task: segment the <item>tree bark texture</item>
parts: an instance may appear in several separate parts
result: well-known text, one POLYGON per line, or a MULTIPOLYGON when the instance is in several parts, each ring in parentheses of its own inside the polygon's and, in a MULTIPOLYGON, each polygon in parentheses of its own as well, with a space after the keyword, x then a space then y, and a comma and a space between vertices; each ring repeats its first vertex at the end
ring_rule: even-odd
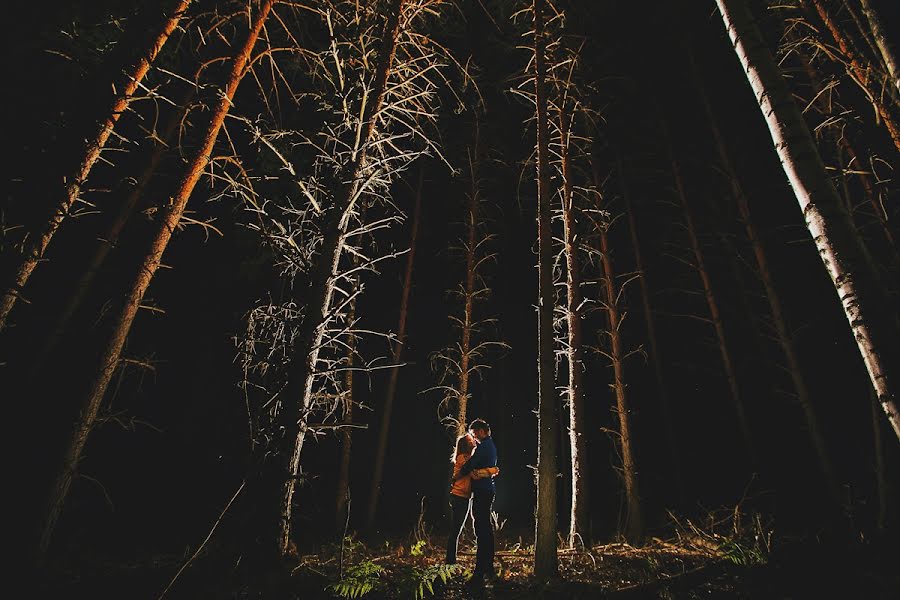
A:
POLYGON ((890 306, 887 295, 867 257, 856 229, 828 176, 812 136, 791 96, 776 64, 743 0, 717 0, 724 24, 769 128, 774 145, 824 265, 831 277, 880 403, 896 435, 900 440, 900 421, 896 401, 900 377, 896 348, 900 330, 895 309, 890 306))

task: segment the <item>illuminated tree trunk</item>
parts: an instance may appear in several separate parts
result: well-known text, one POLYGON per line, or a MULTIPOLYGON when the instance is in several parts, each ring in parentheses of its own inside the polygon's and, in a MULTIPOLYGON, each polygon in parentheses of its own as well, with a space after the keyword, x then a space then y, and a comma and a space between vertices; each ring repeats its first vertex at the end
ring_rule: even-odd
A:
POLYGON ((617 165, 620 183, 629 223, 631 239, 641 291, 641 304, 646 324, 651 361, 653 365, 662 416, 665 423, 669 455, 673 471, 672 478, 675 484, 679 501, 684 502, 684 495, 680 454, 673 426, 673 418, 660 355, 655 326, 655 321, 650 301, 650 293, 646 269, 641 252, 635 213, 626 179, 624 167, 620 160, 617 165))
POLYGON ((872 7, 869 0, 861 0, 862 8, 871 29, 871 33, 876 45, 887 68, 893 84, 900 93, 900 65, 896 56, 893 46, 886 37, 879 15, 872 7))
MULTIPOLYGON (((292 447, 288 453, 287 479, 283 486, 279 508, 281 519, 277 540, 281 555, 287 554, 290 543, 292 500, 299 471, 299 461, 308 425, 307 417, 310 407, 319 349, 325 333, 328 312, 334 292, 335 279, 339 273, 340 258, 352 208, 368 158, 368 149, 375 136, 376 120, 383 103, 389 77, 391 73, 400 29, 400 17, 406 0, 392 0, 388 8, 370 99, 362 120, 359 140, 360 146, 348 167, 349 183, 337 194, 323 226, 324 237, 318 263, 311 277, 306 314, 295 346, 294 367, 291 380, 300 383, 300 394, 292 394, 282 412, 287 441, 291 441, 292 447)), ((376 478, 373 474, 373 493, 370 497, 370 515, 374 516, 373 498, 377 494, 376 478)), ((380 428, 379 436, 387 436, 387 426, 380 428)), ((381 422, 386 423, 384 409, 381 422)))
POLYGON ((75 290, 66 302, 51 332, 36 358, 30 370, 30 376, 36 375, 46 359, 53 351, 65 332, 71 319, 80 307, 109 254, 117 245, 122 231, 134 212, 150 181, 167 151, 188 108, 188 104, 195 93, 193 87, 185 96, 181 105, 182 109, 173 115, 158 138, 162 143, 155 142, 148 163, 136 181, 134 186, 118 209, 105 234, 97 240, 97 245, 86 267, 75 286, 75 290))
POLYGON ((846 69, 848 74, 864 91, 869 100, 891 137, 897 150, 900 151, 900 125, 890 108, 885 102, 878 85, 873 83, 870 76, 873 70, 864 57, 857 53, 851 40, 847 38, 835 22, 827 7, 819 0, 800 0, 802 5, 809 9, 810 2, 821 19, 847 61, 846 69))
MULTIPOLYGON (((342 419, 344 427, 340 432, 341 450, 336 497, 335 522, 336 530, 341 536, 349 517, 350 485, 349 486, 352 439, 352 431, 354 394, 353 390, 354 376, 353 366, 356 349, 356 335, 350 334, 348 341, 346 370, 344 377, 344 394, 342 419)), ((356 300, 354 299, 348 308, 347 323, 351 326, 355 318, 356 300)))
MULTIPOLYGON (((373 474, 367 516, 367 529, 371 529, 374 525, 379 499, 393 404, 396 394, 400 367, 393 367, 390 371, 389 381, 380 417, 377 443, 373 466, 373 474)), ((396 343, 393 349, 392 359, 394 364, 399 364, 401 357, 405 336, 416 246, 420 219, 422 190, 424 171, 420 170, 414 205, 410 236, 410 245, 404 275, 396 343)))
POLYGON ((755 453, 752 435, 738 383, 730 350, 728 346, 718 301, 714 292, 696 230, 692 211, 687 199, 679 165, 672 149, 671 142, 666 134, 669 159, 676 190, 683 212, 690 245, 694 260, 694 264, 701 281, 705 298, 709 313, 709 319, 714 328, 724 374, 727 381, 742 437, 750 459, 755 463, 755 453))
POLYGON ((544 24, 546 0, 533 0, 535 77, 537 169, 538 271, 538 425, 537 494, 534 575, 544 580, 558 577, 557 530, 557 437, 556 392, 555 388, 553 314, 555 298, 552 274, 551 193, 549 171, 549 130, 545 84, 547 75, 545 49, 544 24))
POLYGON ((896 404, 897 387, 900 383, 900 368, 891 356, 897 356, 895 344, 900 332, 896 314, 868 258, 851 219, 830 180, 808 129, 782 78, 774 59, 765 45, 749 11, 742 0, 717 0, 725 26, 769 128, 775 147, 826 269, 831 277, 879 400, 896 435, 900 440, 900 418, 896 404))
POLYGON ((564 236, 564 250, 566 262, 566 300, 567 338, 566 356, 568 367, 568 383, 567 390, 569 413, 569 435, 571 458, 571 487, 570 522, 568 542, 571 547, 575 547, 578 537, 586 548, 591 546, 586 442, 584 418, 583 365, 582 333, 581 328, 582 310, 581 281, 575 225, 575 215, 573 185, 569 153, 569 117, 564 107, 560 113, 560 144, 562 179, 562 192, 561 196, 564 236))
POLYGON ((129 67, 123 80, 119 84, 121 90, 97 130, 87 141, 77 169, 68 177, 64 188, 59 198, 53 200, 52 215, 28 238, 23 254, 14 268, 13 280, 4 289, 0 298, 0 331, 4 328, 10 312, 36 266, 43 256, 54 235, 76 201, 86 180, 101 154, 119 118, 127 109, 150 67, 184 14, 191 0, 178 0, 173 10, 163 24, 161 29, 134 64, 129 67))
MULTIPOLYGON (((607 319, 610 347, 609 356, 613 369, 614 378, 611 386, 615 394, 623 477, 626 498, 627 514, 625 537, 629 542, 639 542, 643 535, 643 522, 634 434, 629 399, 626 393, 626 386, 624 372, 624 352, 620 329, 622 318, 618 305, 620 291, 617 285, 608 236, 608 220, 598 224, 598 230, 605 298, 603 303, 607 319)), ((592 165, 594 182, 596 189, 596 204, 598 211, 604 210, 600 188, 600 181, 596 165, 592 165)))
POLYGON ((832 500, 839 506, 841 501, 840 490, 821 428, 818 415, 808 389, 782 307, 782 303, 773 279, 768 258, 759 235, 751 218, 748 200, 741 185, 713 112, 692 56, 690 62, 695 87, 699 91, 702 103, 715 143, 720 163, 731 187, 731 195, 737 205, 740 217, 754 254, 758 274, 762 283, 769 306, 777 339, 787 362, 787 366, 797 398, 805 419, 807 431, 832 500))
POLYGON ((265 0, 254 19, 248 36, 231 62, 231 70, 221 97, 214 108, 201 145, 195 153, 170 202, 160 211, 158 231, 132 285, 123 307, 113 322, 113 330, 107 342, 89 390, 83 401, 81 412, 62 460, 61 467, 51 491, 40 534, 39 552, 42 556, 46 551, 79 462, 83 448, 96 419, 105 391, 118 363, 128 333, 146 291, 159 265, 167 245, 184 212, 188 200, 210 159, 214 144, 248 64, 251 53, 264 22, 275 0, 265 0))

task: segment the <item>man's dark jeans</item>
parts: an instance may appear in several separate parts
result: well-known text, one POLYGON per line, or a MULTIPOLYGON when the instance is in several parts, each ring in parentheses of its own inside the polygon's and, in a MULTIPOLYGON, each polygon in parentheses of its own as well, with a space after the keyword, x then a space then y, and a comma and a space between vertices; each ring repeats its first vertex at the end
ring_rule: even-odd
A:
POLYGON ((474 526, 477 543, 476 562, 473 575, 478 576, 494 576, 494 537, 491 519, 491 509, 494 496, 494 490, 473 490, 473 501, 472 508, 474 520, 474 526))
POLYGON ((470 499, 450 494, 451 520, 451 525, 447 548, 446 558, 445 560, 446 564, 456 564, 457 560, 457 548, 458 540, 469 512, 470 499))

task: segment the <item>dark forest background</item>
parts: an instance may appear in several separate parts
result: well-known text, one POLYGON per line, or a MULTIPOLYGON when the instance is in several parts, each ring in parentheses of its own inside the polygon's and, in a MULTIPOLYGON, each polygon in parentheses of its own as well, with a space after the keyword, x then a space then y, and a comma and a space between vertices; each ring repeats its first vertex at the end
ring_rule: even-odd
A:
MULTIPOLYGON (((844 495, 844 512, 864 537, 874 531, 877 511, 871 392, 866 372, 831 284, 802 220, 749 87, 712 2, 609 1, 569 2, 567 28, 586 43, 582 55, 600 96, 608 157, 621 156, 641 233, 686 494, 678 500, 651 365, 640 351, 629 357, 626 368, 650 531, 661 529, 670 521, 665 509, 691 515, 745 501, 773 519, 775 529, 785 535, 815 535, 829 518, 830 508, 776 342, 772 340, 762 293, 695 88, 685 69, 685 44, 694 55, 763 239, 844 495), (662 144, 659 119, 666 121, 679 157, 726 328, 760 455, 754 467, 743 453, 711 326, 692 317, 704 311, 696 274, 678 260, 687 244, 662 144)), ((189 226, 175 235, 146 303, 161 310, 140 312, 126 346, 127 363, 121 366, 106 397, 106 420, 92 434, 57 532, 54 551, 130 555, 174 551, 197 544, 242 479, 247 462, 247 416, 234 340, 244 332, 246 311, 277 284, 270 257, 243 223, 242 206, 229 197, 214 198, 203 181, 189 203, 193 218, 211 220, 217 232, 189 226)), ((489 159, 484 182, 496 261, 485 271, 493 293, 478 309, 497 318, 494 335, 510 346, 489 356, 490 369, 474 380, 468 415, 491 422, 501 458, 495 506, 510 536, 532 536, 537 392, 535 200, 531 106, 508 92, 528 58, 505 3, 462 1, 439 37, 463 60, 472 58, 485 104, 481 133, 489 159)), ((104 104, 123 33, 142 19, 139 3, 119 0, 15 3, 5 17, 3 119, 5 145, 2 252, 7 255, 25 226, 43 214, 41 203, 69 166, 96 106, 104 104)), ((129 152, 117 152, 92 177, 81 215, 64 225, 3 337, 0 374, 12 444, 6 455, 16 477, 6 491, 24 500, 22 523, 35 516, 34 491, 55 456, 52 441, 73 417, 67 401, 97 350, 97 331, 151 225, 146 216, 134 220, 51 367, 25 385, 22 376, 124 185, 119 176, 138 160, 129 152)), ((449 319, 456 301, 446 293, 463 277, 459 255, 452 248, 460 236, 465 182, 438 161, 419 160, 402 177, 412 184, 423 171, 423 208, 410 303, 408 331, 386 462, 378 526, 383 535, 407 536, 423 511, 429 528, 444 528, 449 434, 438 418, 432 354, 453 342, 449 319)), ((614 539, 621 530, 624 509, 614 446, 604 429, 615 427, 607 359, 595 353, 588 357, 586 389, 593 528, 596 539, 614 539)), ((332 535, 339 439, 324 433, 304 448, 295 527, 302 553, 332 535)), ((387 381, 386 369, 356 379, 357 421, 369 428, 353 432, 350 528, 362 518, 369 482, 379 407, 387 381)), ((367 329, 395 331, 404 260, 382 264, 380 276, 369 275, 357 309, 367 329)), ((636 282, 624 291, 624 337, 630 349, 647 348, 636 282)), ((885 419, 881 420, 890 497, 888 529, 897 527, 899 449, 885 419)), ((470 116, 443 114, 440 134, 450 161, 459 165, 470 116)), ((619 217, 610 230, 615 261, 621 273, 635 270, 627 222, 619 217)), ((895 288, 900 272, 887 261, 872 219, 861 213, 857 222, 895 288)), ((773 49, 781 36, 780 14, 755 1, 753 8, 773 49)), ((610 161, 605 195, 613 214, 623 215, 621 184, 610 161)), ((889 180, 881 191, 896 236, 900 190, 889 180)), ((894 39, 900 39, 900 12, 895 1, 878 1, 894 39)), ((565 425, 560 421, 560 507, 566 507, 565 425)), ((889 141, 867 134, 868 149, 897 165, 889 141)), ((379 242, 389 249, 406 247, 408 222, 379 242)), ((177 173, 174 159, 150 192, 163 195, 177 173)), ((411 211, 411 187, 398 182, 393 190, 400 209, 411 211)), ((365 356, 388 355, 383 340, 363 341, 365 356)), ((853 118, 860 131, 870 131, 872 113, 861 107, 853 118)), ((599 320, 586 326, 587 343, 599 344, 599 320)), ((151 118, 148 113, 125 115, 130 121, 151 118)))

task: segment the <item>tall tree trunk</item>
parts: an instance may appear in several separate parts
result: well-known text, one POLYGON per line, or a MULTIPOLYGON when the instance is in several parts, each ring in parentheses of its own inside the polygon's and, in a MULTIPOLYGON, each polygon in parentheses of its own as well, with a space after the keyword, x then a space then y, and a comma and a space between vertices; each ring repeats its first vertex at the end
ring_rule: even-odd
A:
POLYGON ((120 83, 122 91, 115 99, 107 114, 99 124, 97 131, 89 138, 85 146, 77 169, 67 178, 67 182, 59 198, 54 198, 51 216, 29 238, 24 248, 23 254, 14 268, 15 272, 9 285, 5 287, 0 298, 0 331, 4 328, 10 312, 36 266, 43 256, 55 233, 76 201, 84 184, 107 142, 121 114, 125 112, 139 86, 149 70, 151 65, 180 21, 191 0, 177 0, 173 9, 165 20, 160 30, 134 64, 129 67, 120 83))
POLYGON ((695 87, 699 92, 704 111, 712 133, 720 163, 730 185, 732 197, 737 206, 740 218, 753 251, 758 272, 770 308, 777 339, 787 362, 787 366, 798 401, 805 418, 807 431, 832 499, 839 507, 841 502, 841 493, 821 428, 817 412, 804 377, 782 306, 781 300, 774 282, 767 255, 756 227, 751 218, 748 200, 732 162, 692 55, 689 60, 695 87))
POLYGON ((775 147, 825 267, 831 277, 879 400, 896 435, 900 440, 900 418, 896 403, 897 388, 900 384, 900 368, 891 356, 897 356, 895 344, 900 332, 896 316, 852 222, 827 174, 811 134, 790 94, 777 66, 743 0, 717 0, 725 26, 769 128, 775 147))
POLYGON ((50 334, 38 353, 30 369, 29 378, 36 375, 65 333, 71 319, 80 307, 110 252, 117 246, 121 233, 134 212, 146 189, 168 149, 195 93, 193 86, 185 95, 181 104, 182 109, 172 116, 157 141, 153 139, 153 149, 147 164, 136 181, 134 186, 118 209, 105 234, 97 240, 96 248, 75 286, 75 290, 66 302, 50 334))
POLYGON ((672 479, 676 487, 677 497, 680 503, 684 502, 683 468, 680 456, 680 451, 674 431, 672 410, 660 355, 654 317, 650 301, 650 292, 646 267, 642 255, 636 220, 635 210, 632 203, 624 166, 620 160, 617 164, 619 180, 628 218, 631 239, 641 291, 641 304, 646 324, 651 361, 653 366, 662 417, 665 423, 668 450, 672 472, 672 479))
POLYGON ((709 319, 714 328, 724 374, 727 381, 732 401, 745 447, 751 463, 756 464, 756 455, 750 426, 737 378, 731 353, 727 341, 718 301, 714 291, 697 233, 692 210, 688 201, 679 164, 675 156, 669 136, 663 123, 663 128, 674 184, 684 216, 695 267, 702 283, 705 298, 709 313, 709 319))
MULTIPOLYGON (((378 435, 373 467, 373 473, 367 515, 367 529, 371 529, 374 525, 380 493, 384 464, 393 405, 396 394, 400 367, 393 367, 390 372, 388 385, 380 416, 378 435)), ((393 349, 392 359, 394 364, 399 364, 406 335, 406 327, 415 255, 420 219, 424 169, 420 169, 415 196, 410 235, 410 247, 407 258, 401 295, 397 339, 393 349)))
MULTIPOLYGON (((624 372, 624 353, 620 328, 622 320, 618 304, 620 291, 617 285, 608 236, 608 221, 597 224, 605 293, 604 305, 607 319, 610 348, 609 357, 612 364, 614 376, 612 387, 615 395, 619 432, 619 438, 627 511, 625 538, 630 542, 635 543, 640 541, 643 535, 643 514, 640 496, 636 446, 629 399, 626 393, 626 386, 624 372)), ((593 164, 593 176, 596 189, 596 205, 598 211, 604 210, 597 167, 593 164)))
POLYGON ((249 62, 250 56, 264 22, 275 0, 263 0, 259 13, 253 19, 248 36, 232 60, 230 72, 222 95, 213 109, 202 143, 192 158, 169 204, 160 211, 159 228, 142 263, 123 306, 113 322, 113 330, 108 339, 87 394, 83 399, 81 413, 77 420, 69 443, 61 461, 61 467, 51 490, 48 504, 41 527, 38 550, 40 555, 45 554, 68 491, 77 469, 82 451, 95 421, 106 389, 118 363, 126 338, 145 293, 157 269, 169 241, 183 214, 191 193, 209 162, 215 142, 249 62))
POLYGON ((893 46, 887 38, 884 31, 879 14, 873 9, 869 0, 861 0, 862 8, 871 29, 871 33, 894 85, 900 93, 900 66, 893 46))
MULTIPOLYGON (((350 492, 350 469, 352 438, 352 431, 354 394, 353 390, 354 376, 353 366, 356 350, 356 336, 351 334, 348 341, 346 370, 344 376, 344 393, 342 421, 344 426, 340 433, 341 449, 336 496, 335 517, 335 531, 342 536, 345 527, 349 520, 350 492)), ((356 309, 356 300, 354 298, 348 309, 347 321, 350 326, 355 319, 356 309)))
POLYGON ((400 19, 406 0, 392 0, 388 8, 369 103, 361 121, 356 153, 348 166, 349 182, 336 196, 323 224, 324 238, 317 265, 311 276, 311 283, 308 292, 307 312, 295 344, 294 365, 292 380, 300 385, 299 395, 291 393, 282 412, 285 438, 291 446, 284 454, 289 457, 286 470, 287 478, 283 485, 278 510, 281 520, 277 537, 277 545, 282 555, 287 554, 290 544, 292 501, 298 475, 300 457, 307 429, 307 418, 310 408, 319 350, 323 339, 344 243, 344 236, 349 225, 350 216, 368 160, 368 150, 375 135, 377 118, 383 103, 389 77, 391 73, 400 29, 400 19))
POLYGON ((534 575, 544 580, 558 577, 557 530, 557 501, 556 496, 557 480, 556 392, 555 387, 553 314, 555 299, 552 270, 551 195, 549 171, 549 130, 545 84, 547 75, 544 28, 546 0, 533 0, 535 77, 537 140, 537 209, 539 254, 538 261, 538 425, 537 493, 534 575))
POLYGON ((851 77, 864 91, 869 100, 891 137, 897 150, 900 151, 900 124, 890 108, 885 102, 878 85, 873 84, 870 77, 872 70, 866 59, 857 52, 851 39, 847 38, 835 22, 827 7, 819 0, 800 0, 801 4, 809 9, 811 3, 838 46, 841 52, 847 60, 846 70, 851 77))
POLYGON ((589 505, 589 485, 584 416, 583 365, 582 333, 581 329, 582 309, 581 283, 577 235, 575 229, 574 187, 569 156, 569 135, 570 119, 564 106, 560 111, 560 144, 562 179, 562 192, 561 196, 564 236, 564 249, 566 264, 566 299, 567 339, 566 356, 568 367, 568 382, 567 391, 569 414, 569 435, 571 458, 571 497, 568 542, 570 547, 575 547, 579 537, 584 547, 591 546, 591 535, 589 505))

